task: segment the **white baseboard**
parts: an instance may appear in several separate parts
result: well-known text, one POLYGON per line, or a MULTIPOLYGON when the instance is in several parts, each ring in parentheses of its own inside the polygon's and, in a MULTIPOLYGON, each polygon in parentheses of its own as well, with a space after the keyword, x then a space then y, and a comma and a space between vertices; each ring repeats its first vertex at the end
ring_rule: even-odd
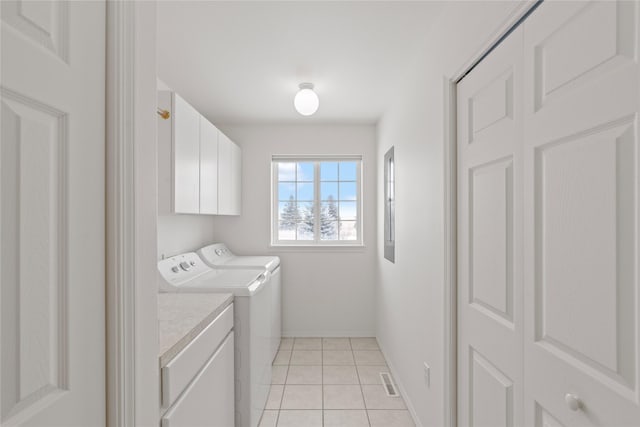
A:
POLYGON ((401 395, 404 400, 408 410, 416 426, 417 427, 423 427, 419 419, 412 403, 410 399, 402 382, 397 374, 397 371, 387 356, 387 353, 379 339, 378 341, 379 347, 385 358, 388 367, 393 379, 396 386, 399 390, 401 395))
POLYGON ((348 331, 340 330, 326 330, 322 331, 312 330, 285 330, 281 333, 283 337, 375 337, 374 331, 368 330, 346 330, 348 331))

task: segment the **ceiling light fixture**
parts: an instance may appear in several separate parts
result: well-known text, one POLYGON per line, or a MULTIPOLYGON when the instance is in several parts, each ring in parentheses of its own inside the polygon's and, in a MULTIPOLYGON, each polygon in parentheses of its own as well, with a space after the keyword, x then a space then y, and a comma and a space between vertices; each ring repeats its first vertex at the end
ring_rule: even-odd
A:
POLYGON ((300 89, 295 96, 294 101, 294 105, 297 112, 304 116, 310 116, 314 114, 317 110, 319 106, 319 99, 317 94, 313 91, 314 85, 311 83, 301 83, 299 86, 300 89))

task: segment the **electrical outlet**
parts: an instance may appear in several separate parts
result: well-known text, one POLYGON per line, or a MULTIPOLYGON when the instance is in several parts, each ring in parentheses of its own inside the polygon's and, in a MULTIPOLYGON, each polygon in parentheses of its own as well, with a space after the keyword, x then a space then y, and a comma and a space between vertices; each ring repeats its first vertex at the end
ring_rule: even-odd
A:
POLYGON ((425 362, 423 362, 424 364, 423 371, 424 369, 424 378, 425 384, 429 389, 430 385, 430 369, 429 365, 425 362))

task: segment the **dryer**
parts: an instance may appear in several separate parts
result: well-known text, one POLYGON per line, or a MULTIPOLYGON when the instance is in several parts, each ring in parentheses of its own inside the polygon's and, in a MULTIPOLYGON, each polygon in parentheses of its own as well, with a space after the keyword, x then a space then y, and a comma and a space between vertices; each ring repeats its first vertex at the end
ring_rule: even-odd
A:
POLYGON ((213 269, 206 265, 196 253, 190 252, 159 261, 158 268, 160 276, 160 292, 225 292, 234 294, 234 322, 235 402, 236 406, 235 427, 257 427, 262 413, 265 407, 270 387, 272 358, 271 353, 271 308, 272 302, 270 272, 264 269, 213 269))
POLYGON ((282 292, 280 260, 279 256, 240 256, 235 254, 223 243, 215 243, 202 248, 197 251, 198 255, 212 268, 217 269, 253 269, 257 268, 267 270, 271 275, 272 303, 272 341, 271 345, 272 361, 274 360, 280 344, 282 332, 282 292))

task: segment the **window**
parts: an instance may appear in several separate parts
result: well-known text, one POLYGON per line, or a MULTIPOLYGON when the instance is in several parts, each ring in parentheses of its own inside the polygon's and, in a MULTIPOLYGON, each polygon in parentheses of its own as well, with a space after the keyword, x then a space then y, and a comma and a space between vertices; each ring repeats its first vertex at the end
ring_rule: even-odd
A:
POLYGON ((304 157, 274 156, 272 162, 273 183, 272 188, 273 199, 272 228, 272 245, 362 245, 361 194, 361 156, 331 157, 304 157))
POLYGON ((395 172, 394 147, 391 147, 384 156, 385 196, 384 229, 385 234, 384 241, 384 257, 390 261, 395 263, 395 172))

